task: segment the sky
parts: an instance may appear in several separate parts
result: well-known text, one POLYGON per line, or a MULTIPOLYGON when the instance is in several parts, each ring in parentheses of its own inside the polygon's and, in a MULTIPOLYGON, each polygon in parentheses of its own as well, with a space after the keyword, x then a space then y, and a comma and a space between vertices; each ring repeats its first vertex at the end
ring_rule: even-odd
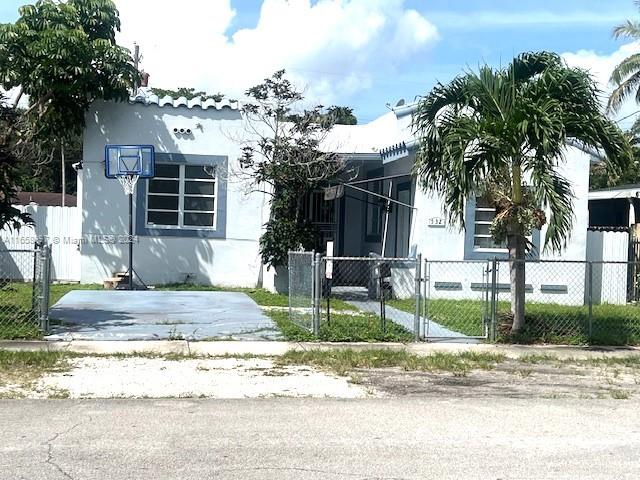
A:
MULTIPOLYGON (((632 0, 206 0, 115 0, 121 14, 122 28, 118 42, 130 49, 137 40, 143 53, 142 67, 151 75, 151 86, 165 88, 190 87, 241 99, 245 90, 283 67, 297 86, 304 91, 308 104, 351 106, 362 124, 387 112, 387 105, 396 105, 400 99, 410 102, 420 95, 426 95, 437 82, 446 82, 466 69, 475 69, 479 64, 504 65, 522 51, 547 50, 562 54, 569 64, 589 69, 604 90, 609 89, 608 77, 615 64, 640 46, 611 38, 612 27, 627 19, 640 19, 640 13, 632 0)), ((1 0, 0 5, 0 22, 16 21, 18 7, 28 0, 1 0)), ((623 108, 619 118, 635 112, 639 107, 631 103, 623 108)), ((624 127, 633 122, 633 117, 620 123, 624 127)))

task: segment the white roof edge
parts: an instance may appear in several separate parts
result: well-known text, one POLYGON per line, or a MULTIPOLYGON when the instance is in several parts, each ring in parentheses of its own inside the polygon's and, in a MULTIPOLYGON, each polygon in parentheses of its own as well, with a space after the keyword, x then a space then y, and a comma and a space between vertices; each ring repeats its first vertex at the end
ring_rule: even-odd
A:
POLYGON ((147 106, 152 105, 156 105, 160 107, 170 107, 174 108, 185 107, 189 109, 199 108, 203 110, 211 109, 220 110, 224 109, 237 110, 241 108, 240 102, 236 100, 232 101, 225 98, 218 102, 212 99, 208 99, 204 101, 199 97, 188 99, 183 96, 178 98, 174 98, 168 95, 162 98, 152 93, 150 89, 140 89, 137 93, 129 98, 129 104, 141 104, 147 106))
POLYGON ((640 198, 640 185, 635 186, 631 186, 619 188, 615 188, 589 191, 588 196, 589 201, 590 200, 623 199, 626 198, 640 198))
POLYGON ((392 108, 392 110, 398 119, 414 113, 417 109, 419 102, 417 101, 403 106, 392 108))

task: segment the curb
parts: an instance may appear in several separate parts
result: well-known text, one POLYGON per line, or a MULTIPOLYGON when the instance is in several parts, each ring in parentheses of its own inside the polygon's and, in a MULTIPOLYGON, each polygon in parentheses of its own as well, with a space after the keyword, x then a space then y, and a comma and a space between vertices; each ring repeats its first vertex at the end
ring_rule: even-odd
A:
POLYGON ((511 358, 534 355, 548 355, 560 358, 570 358, 583 359, 614 356, 619 357, 640 355, 640 347, 588 347, 545 345, 505 345, 449 343, 343 343, 313 342, 296 343, 292 342, 246 341, 215 341, 211 342, 167 341, 61 341, 57 342, 39 341, 0 341, 0 350, 17 351, 65 351, 83 354, 127 354, 144 353, 213 356, 240 355, 279 356, 289 351, 326 350, 374 350, 379 349, 405 351, 418 355, 431 355, 437 353, 483 352, 501 354, 511 358))

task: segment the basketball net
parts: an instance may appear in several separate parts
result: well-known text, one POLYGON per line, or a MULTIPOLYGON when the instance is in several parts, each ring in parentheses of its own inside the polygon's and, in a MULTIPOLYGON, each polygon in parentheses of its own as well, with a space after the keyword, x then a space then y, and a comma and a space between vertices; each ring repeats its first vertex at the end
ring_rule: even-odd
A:
POLYGON ((118 176, 118 180, 122 186, 124 191, 128 195, 132 195, 135 189, 135 187, 139 179, 139 175, 135 174, 126 175, 118 176))

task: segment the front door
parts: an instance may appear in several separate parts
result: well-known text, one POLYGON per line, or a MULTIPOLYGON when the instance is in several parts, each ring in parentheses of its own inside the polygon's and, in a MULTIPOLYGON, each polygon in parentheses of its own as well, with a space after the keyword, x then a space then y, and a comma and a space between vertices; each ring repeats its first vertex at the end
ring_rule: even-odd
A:
MULTIPOLYGON (((402 258, 409 256, 411 225, 411 219, 412 209, 398 204, 394 205, 397 211, 396 220, 396 236, 395 257, 402 258)), ((397 201, 407 204, 412 204, 411 193, 411 182, 407 182, 398 185, 397 194, 397 201)))

